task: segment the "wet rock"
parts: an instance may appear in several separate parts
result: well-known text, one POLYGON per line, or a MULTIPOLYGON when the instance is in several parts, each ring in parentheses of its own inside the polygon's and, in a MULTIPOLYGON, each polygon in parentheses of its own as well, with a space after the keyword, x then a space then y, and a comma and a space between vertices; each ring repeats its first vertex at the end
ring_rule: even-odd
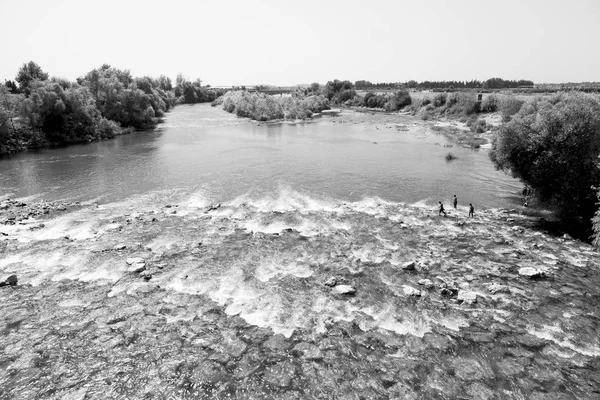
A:
POLYGON ((337 285, 339 286, 335 286, 332 290, 332 293, 342 295, 354 295, 356 291, 357 290, 353 287, 349 285, 337 285))
POLYGON ((421 291, 412 287, 407 285, 403 285, 403 291, 405 295, 410 296, 420 297, 422 293, 421 292, 421 291))
POLYGON ((284 362, 280 362, 266 369, 263 378, 267 382, 273 386, 277 387, 284 388, 291 386, 294 377, 296 373, 296 369, 295 365, 289 362, 285 361, 284 362))
POLYGON ((271 337, 263 343, 263 347, 272 351, 277 352, 281 352, 286 350, 291 346, 284 336, 280 334, 276 334, 271 337))
POLYGON ((472 399, 485 400, 490 400, 496 397, 493 391, 489 387, 484 384, 480 382, 475 382, 467 388, 467 393, 472 399))
POLYGON ((324 284, 325 286, 334 287, 337 283, 337 279, 335 277, 331 277, 325 281, 324 284))
POLYGON ((323 358, 322 354, 318 347, 309 343, 303 342, 296 345, 292 350, 293 353, 299 356, 304 359, 314 360, 318 360, 323 358))
POLYGON ((493 283, 488 286, 488 291, 493 294, 502 293, 510 293, 510 289, 509 286, 503 285, 497 283, 493 283))
POLYGON ((415 268, 416 262, 414 261, 410 261, 405 263, 401 266, 401 269, 408 271, 416 269, 415 268))
POLYGON ((18 280, 17 275, 14 274, 9 276, 2 282, 0 282, 0 287, 5 286, 16 286, 18 282, 18 280))
MULTIPOLYGON (((503 376, 508 378, 514 375, 520 375, 526 369, 523 365, 516 360, 508 358, 506 358, 496 363, 497 368, 499 375, 503 376)), ((522 361, 527 359, 521 359, 522 361)))
POLYGON ((434 287, 434 286, 433 282, 429 279, 420 279, 418 282, 418 284, 423 286, 428 289, 430 289, 434 287))
POLYGON ((475 304, 477 301, 477 297, 476 293, 469 291, 462 290, 458 292, 458 294, 457 299, 461 302, 465 304, 475 304))
POLYGON ((130 267, 126 270, 130 273, 139 273, 146 270, 146 263, 144 259, 140 257, 135 257, 131 258, 128 258, 125 263, 130 267))
POLYGON ((215 362, 211 361, 202 361, 191 373, 190 379, 195 385, 200 386, 214 386, 218 383, 227 381, 229 377, 227 373, 223 367, 219 364, 215 362))
POLYGON ((112 249, 112 250, 119 251, 125 250, 128 247, 124 244, 119 244, 115 245, 112 249))
POLYGON ((221 205, 220 203, 209 206, 204 212, 205 213, 207 213, 218 209, 222 206, 221 205))
POLYGON ((41 223, 34 225, 29 228, 30 230, 34 230, 41 229, 45 227, 45 224, 41 223))
POLYGON ((455 375, 461 379, 467 381, 490 379, 494 377, 494 374, 490 366, 483 360, 479 361, 472 358, 456 357, 452 362, 455 371, 455 375))
POLYGON ((539 269, 531 267, 523 267, 518 270, 519 275, 526 277, 530 279, 539 279, 545 277, 545 272, 539 269))

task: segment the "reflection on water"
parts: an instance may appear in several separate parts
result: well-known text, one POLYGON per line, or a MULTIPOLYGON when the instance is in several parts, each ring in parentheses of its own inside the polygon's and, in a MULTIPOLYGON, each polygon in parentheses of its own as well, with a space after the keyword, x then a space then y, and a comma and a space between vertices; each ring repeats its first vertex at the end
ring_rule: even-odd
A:
POLYGON ((518 193, 519 183, 494 170, 484 150, 477 151, 453 147, 452 152, 459 158, 449 163, 445 161, 447 139, 430 132, 422 122, 407 118, 408 132, 389 125, 384 130, 374 124, 334 123, 328 116, 312 123, 290 124, 256 124, 203 104, 177 107, 157 130, 128 135, 112 140, 65 148, 31 152, 0 161, 0 194, 16 197, 38 196, 48 200, 60 199, 114 201, 149 192, 178 189, 192 192, 201 189, 212 201, 228 201, 243 194, 262 195, 287 187, 324 199, 339 199, 354 201, 373 195, 388 200, 412 203, 425 200, 431 203, 450 198, 456 193, 463 204, 472 202, 479 208, 509 206, 518 193))

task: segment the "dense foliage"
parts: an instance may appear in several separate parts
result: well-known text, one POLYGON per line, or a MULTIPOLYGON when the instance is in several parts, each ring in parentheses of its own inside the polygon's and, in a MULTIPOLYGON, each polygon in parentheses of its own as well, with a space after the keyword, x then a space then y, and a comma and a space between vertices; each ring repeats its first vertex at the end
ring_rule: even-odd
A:
POLYGON ((510 173, 530 187, 539 200, 553 207, 564 221, 575 227, 589 227, 591 219, 596 209, 596 194, 593 186, 600 184, 600 168, 599 164, 600 146, 600 103, 596 97, 579 93, 561 93, 548 98, 536 99, 533 103, 524 105, 513 117, 511 121, 502 126, 494 140, 490 157, 497 168, 510 173))
POLYGON ((228 112, 233 113, 239 116, 246 117, 259 121, 267 121, 281 119, 295 120, 296 119, 305 119, 311 117, 313 113, 317 113, 329 108, 327 99, 323 96, 319 95, 276 97, 262 93, 242 91, 230 91, 223 96, 222 101, 223 109, 228 112))
POLYGON ((135 78, 126 70, 117 69, 105 64, 89 72, 75 82, 50 76, 31 60, 20 68, 14 81, 8 80, 0 88, 0 156, 31 148, 70 144, 108 138, 137 129, 153 128, 170 108, 179 103, 194 103, 214 100, 221 92, 202 86, 201 81, 191 82, 179 76, 175 87, 167 76, 162 75, 157 78, 147 77, 135 78))
POLYGON ((356 96, 356 92, 354 86, 351 82, 346 80, 342 81, 336 79, 333 81, 328 81, 324 88, 321 89, 323 95, 330 101, 335 104, 340 104, 352 99, 356 96))
POLYGON ((180 103, 190 104, 206 102, 212 102, 225 93, 225 91, 221 89, 214 89, 207 86, 202 86, 199 79, 193 82, 190 81, 179 74, 176 80, 176 85, 173 90, 175 95, 179 100, 180 103))

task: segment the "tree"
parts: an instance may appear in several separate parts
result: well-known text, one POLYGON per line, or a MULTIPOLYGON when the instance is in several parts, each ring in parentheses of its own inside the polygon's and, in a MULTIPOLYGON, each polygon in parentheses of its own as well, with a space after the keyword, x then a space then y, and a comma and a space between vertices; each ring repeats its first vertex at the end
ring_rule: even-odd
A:
POLYGON ((17 73, 15 80, 18 82, 20 91, 26 94, 28 97, 30 93, 30 88, 33 81, 38 80, 43 81, 48 79, 48 74, 43 71, 39 65, 32 61, 28 63, 24 63, 17 73))
POLYGON ((589 228, 591 219, 596 209, 596 193, 592 187, 600 183, 600 102, 593 96, 580 93, 560 93, 548 99, 537 99, 531 104, 524 105, 511 121, 502 126, 493 141, 490 157, 497 168, 511 174, 529 186, 540 201, 553 207, 559 217, 573 228, 589 228))

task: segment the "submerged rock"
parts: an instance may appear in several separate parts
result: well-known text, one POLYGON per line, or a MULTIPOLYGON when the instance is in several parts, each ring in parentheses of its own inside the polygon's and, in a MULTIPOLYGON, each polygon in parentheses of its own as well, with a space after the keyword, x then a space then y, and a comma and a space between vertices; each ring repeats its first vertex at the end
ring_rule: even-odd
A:
MULTIPOLYGON (((127 270, 130 273, 139 273, 146 270, 146 262, 143 258, 139 257, 132 257, 134 258, 129 258, 126 260, 126 264, 130 266, 127 270)), ((151 279, 151 275, 146 275, 150 277, 151 279)))
POLYGON ((476 293, 470 291, 460 290, 458 293, 457 299, 463 303, 466 304, 473 304, 477 302, 477 297, 476 293))
POLYGON ((333 293, 343 295, 351 295, 355 294, 356 290, 355 288, 349 285, 337 285, 339 286, 335 286, 332 290, 333 293))
POLYGON ((403 291, 405 295, 410 296, 420 297, 422 295, 421 291, 412 287, 407 285, 403 285, 403 291))
POLYGON ((411 261, 404 263, 401 268, 404 270, 414 270, 415 268, 416 262, 414 261, 411 261))
POLYGON ((337 281, 335 277, 331 277, 325 281, 324 284, 325 286, 334 287, 337 283, 337 281))
POLYGON ((429 279, 420 279, 418 282, 419 285, 422 285, 426 287, 424 288, 430 289, 434 287, 434 286, 433 282, 429 279))
POLYGON ((0 283, 0 287, 5 286, 16 286, 18 282, 18 280, 17 275, 13 274, 6 278, 5 281, 1 282, 0 283))
POLYGON ((503 285, 497 283, 493 283, 488 286, 488 291, 493 294, 502 293, 510 293, 510 289, 509 286, 503 285))
POLYGON ((531 267, 524 267, 519 269, 518 273, 522 276, 526 277, 530 279, 537 279, 545 277, 545 272, 539 269, 531 267))

